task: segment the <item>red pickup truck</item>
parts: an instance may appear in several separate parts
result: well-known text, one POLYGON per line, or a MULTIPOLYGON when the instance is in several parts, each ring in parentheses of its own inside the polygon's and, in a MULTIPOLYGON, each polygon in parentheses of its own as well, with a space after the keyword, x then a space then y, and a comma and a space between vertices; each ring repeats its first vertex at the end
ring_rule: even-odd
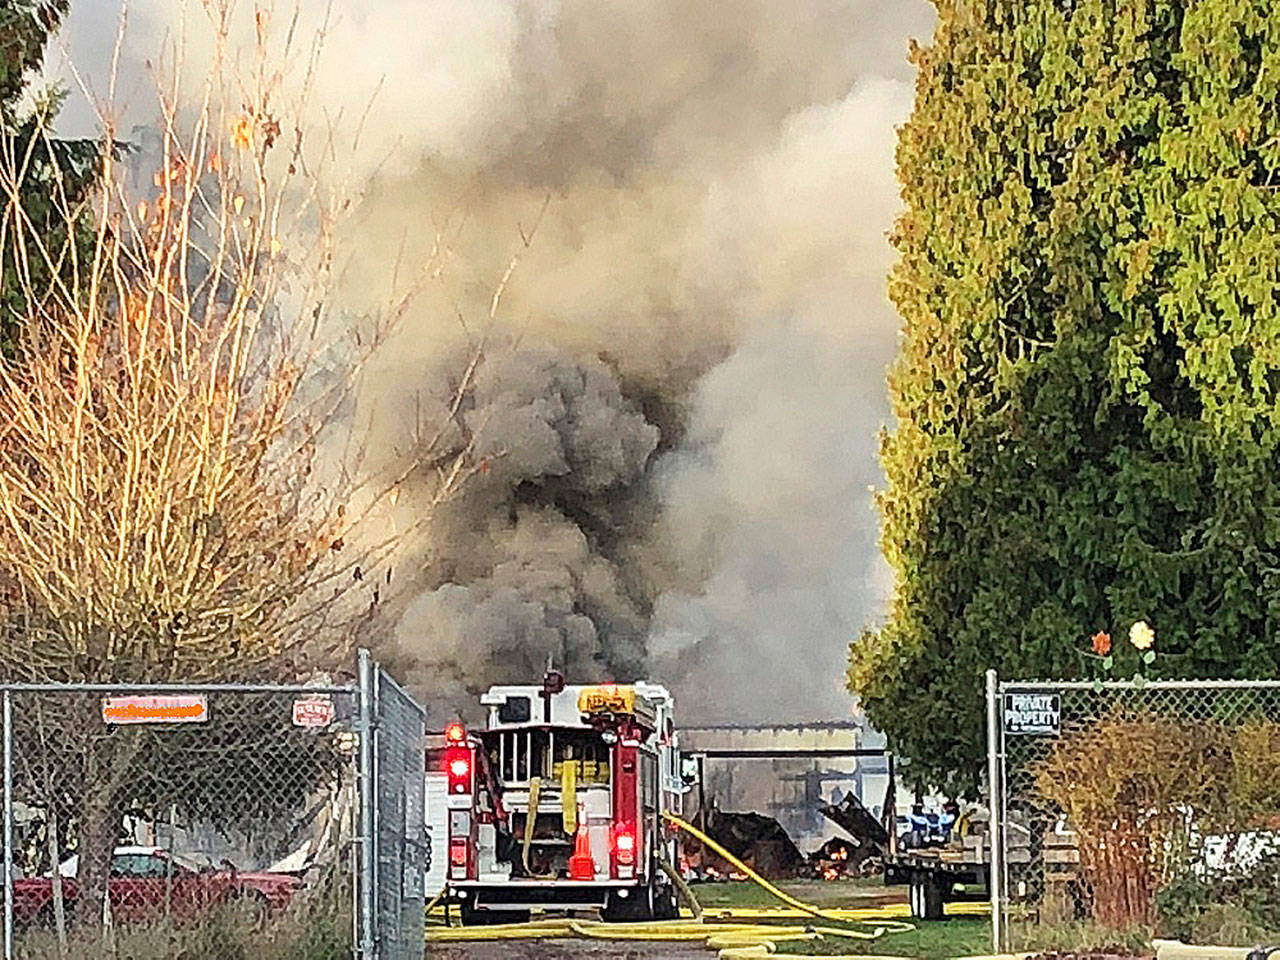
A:
MULTIPOLYGON (((290 873, 246 872, 204 866, 194 859, 158 847, 136 846, 116 848, 112 857, 108 882, 111 916, 116 923, 145 922, 163 917, 166 913, 177 918, 191 918, 220 905, 241 904, 258 915, 268 916, 284 909, 302 883, 290 873)), ((53 879, 47 876, 16 879, 13 884, 13 913, 16 924, 53 924, 53 879)), ((60 879, 68 911, 72 909, 78 890, 75 877, 63 875, 60 879)), ((75 873, 64 864, 62 873, 75 873)))

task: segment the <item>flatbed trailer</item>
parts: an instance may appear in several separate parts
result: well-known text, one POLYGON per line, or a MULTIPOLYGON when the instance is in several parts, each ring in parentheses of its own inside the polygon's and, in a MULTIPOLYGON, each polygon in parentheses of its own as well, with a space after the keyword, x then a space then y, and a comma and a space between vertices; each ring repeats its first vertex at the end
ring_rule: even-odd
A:
POLYGON ((990 873, 989 850, 951 846, 905 850, 888 856, 884 861, 886 885, 905 885, 909 887, 909 902, 912 918, 938 921, 945 918, 945 904, 949 902, 969 902, 990 900, 990 873))

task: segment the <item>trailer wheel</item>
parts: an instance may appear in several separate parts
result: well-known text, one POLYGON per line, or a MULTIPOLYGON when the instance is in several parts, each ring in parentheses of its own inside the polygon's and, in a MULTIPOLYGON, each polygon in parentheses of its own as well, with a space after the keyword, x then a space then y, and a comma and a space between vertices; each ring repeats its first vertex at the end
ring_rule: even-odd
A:
POLYGON ((913 918, 924 920, 941 920, 945 918, 945 888, 950 885, 931 872, 917 871, 912 874, 909 890, 910 913, 913 918))

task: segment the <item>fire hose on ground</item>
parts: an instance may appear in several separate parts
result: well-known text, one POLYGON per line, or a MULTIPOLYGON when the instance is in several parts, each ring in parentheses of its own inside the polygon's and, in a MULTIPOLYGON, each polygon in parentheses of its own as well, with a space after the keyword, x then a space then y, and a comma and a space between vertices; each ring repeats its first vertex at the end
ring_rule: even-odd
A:
MULTIPOLYGON (((786 904, 789 909, 764 909, 734 908, 709 914, 702 910, 683 879, 676 886, 696 916, 692 919, 634 923, 609 923, 568 918, 476 927, 429 927, 427 939, 434 942, 570 938, 701 943, 708 948, 718 950, 722 960, 742 960, 770 955, 779 943, 814 941, 829 937, 874 940, 888 933, 913 931, 916 926, 893 917, 893 909, 824 909, 806 903, 782 891, 697 828, 675 815, 663 814, 668 823, 686 831, 727 860, 768 893, 786 904), (873 924, 871 929, 790 924, 777 922, 814 918, 842 924, 856 923, 873 924)), ((666 867, 674 881, 678 874, 668 863, 666 867)))
POLYGON ((813 905, 805 903, 778 888, 712 838, 687 821, 673 814, 663 813, 663 818, 676 827, 688 833, 733 865, 770 895, 794 908, 817 918, 842 922, 845 918, 832 911, 826 911, 813 905))

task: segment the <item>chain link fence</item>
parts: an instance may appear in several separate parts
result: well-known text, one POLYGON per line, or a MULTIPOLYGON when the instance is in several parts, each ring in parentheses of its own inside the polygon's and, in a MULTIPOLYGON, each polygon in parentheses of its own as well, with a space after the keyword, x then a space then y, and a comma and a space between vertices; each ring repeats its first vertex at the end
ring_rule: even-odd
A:
POLYGON ((1236 937, 1280 931, 1280 682, 1203 682, 1197 681, 1000 683, 988 677, 988 709, 997 855, 993 870, 993 932, 997 949, 1038 949, 1052 946, 1065 934, 1111 942, 1130 931, 1152 931, 1185 938, 1212 936, 1217 929, 1234 929, 1236 937))
POLYGON ((421 957, 422 806, 410 800, 423 789, 422 710, 361 654, 363 685, 0 685, 3 716, 4 957, 68 960, 107 957, 236 960, 243 958, 400 958, 416 942, 421 957), (378 767, 364 745, 377 746, 378 767), (369 870, 368 859, 389 869, 369 870))

